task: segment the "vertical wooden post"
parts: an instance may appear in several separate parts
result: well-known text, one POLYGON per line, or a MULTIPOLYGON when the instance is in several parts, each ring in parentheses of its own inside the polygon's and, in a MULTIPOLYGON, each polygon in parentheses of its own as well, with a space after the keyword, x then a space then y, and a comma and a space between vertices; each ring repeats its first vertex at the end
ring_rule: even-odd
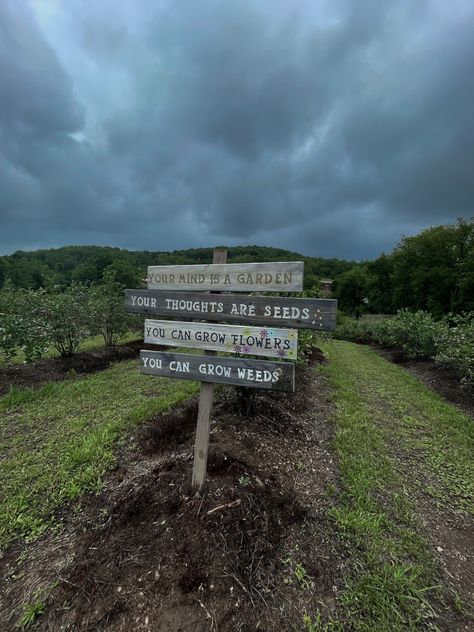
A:
MULTIPOLYGON (((206 382, 201 382, 201 387, 195 440, 194 457, 192 480, 192 489, 200 493, 204 487, 206 478, 209 440, 214 384, 206 382)), ((222 264, 227 262, 227 249, 214 249, 213 258, 213 264, 222 264)), ((216 355, 215 351, 205 351, 205 355, 216 355)))

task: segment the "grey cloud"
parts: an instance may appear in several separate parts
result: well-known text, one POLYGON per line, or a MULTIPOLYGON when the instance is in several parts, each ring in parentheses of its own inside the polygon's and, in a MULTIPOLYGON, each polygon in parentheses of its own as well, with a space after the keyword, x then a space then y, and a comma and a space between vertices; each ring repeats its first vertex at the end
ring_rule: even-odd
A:
POLYGON ((72 91, 72 82, 60 65, 53 51, 41 35, 30 13, 21 2, 6 0, 0 4, 0 74, 2 86, 2 97, 0 101, 0 119, 2 126, 38 131, 42 133, 71 132, 79 129, 83 121, 83 110, 74 98, 72 91))
POLYGON ((473 13, 459 0, 451 12, 436 3, 267 2, 152 2, 87 4, 73 0, 43 14, 40 5, 6 2, 0 7, 0 78, 8 93, 0 108, 0 216, 2 223, 0 249, 69 243, 103 243, 136 248, 168 249, 222 243, 262 243, 318 255, 368 258, 392 247, 402 235, 439 221, 450 221, 473 212, 474 182, 470 174, 474 151, 472 109, 474 86, 469 74, 474 62, 473 13), (20 218, 29 220, 29 231, 18 230, 20 218))

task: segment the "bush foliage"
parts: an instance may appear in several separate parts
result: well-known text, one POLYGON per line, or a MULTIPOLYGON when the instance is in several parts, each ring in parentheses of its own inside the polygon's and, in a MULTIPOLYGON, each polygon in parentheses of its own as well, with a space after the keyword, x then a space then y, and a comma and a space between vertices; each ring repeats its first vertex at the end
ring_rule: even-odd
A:
POLYGON ((106 346, 112 346, 130 329, 131 319, 128 314, 124 311, 123 298, 123 286, 117 279, 116 273, 112 270, 108 270, 104 275, 104 279, 102 284, 91 288, 89 297, 90 327, 92 333, 102 335, 106 346))
POLYGON ((25 362, 32 362, 39 359, 53 346, 61 356, 70 356, 76 353, 81 342, 90 335, 101 334, 106 345, 111 346, 130 329, 136 329, 138 319, 126 314, 123 307, 123 285, 118 282, 113 271, 104 273, 104 280, 101 285, 93 286, 73 281, 65 290, 57 286, 47 291, 43 289, 17 289, 8 283, 0 291, 0 364, 7 364, 13 361, 18 352, 22 352, 25 362))
POLYGON ((36 291, 27 289, 16 290, 8 283, 0 293, 0 359, 7 363, 14 358, 18 349, 23 352, 26 362, 31 362, 38 359, 47 351, 49 338, 49 329, 43 315, 42 306, 45 294, 43 290, 36 291))
POLYGON ((375 321, 341 318, 335 334, 337 338, 365 344, 377 344, 402 350, 408 358, 432 358, 440 365, 453 368, 459 375, 464 386, 474 387, 474 312, 462 315, 449 315, 438 322, 428 313, 421 310, 414 312, 402 308, 395 316, 385 320, 375 321))
POLYGON ((437 339, 435 360, 439 363, 455 369, 461 377, 462 383, 468 386, 474 387, 474 313, 450 317, 445 321, 444 326, 437 339))

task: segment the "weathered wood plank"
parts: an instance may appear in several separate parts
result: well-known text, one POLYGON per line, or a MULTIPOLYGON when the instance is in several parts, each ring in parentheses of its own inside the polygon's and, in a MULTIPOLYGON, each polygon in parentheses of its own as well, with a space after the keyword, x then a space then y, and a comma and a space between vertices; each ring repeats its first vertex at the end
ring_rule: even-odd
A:
POLYGON ((304 262, 297 261, 295 262, 278 262, 223 264, 149 266, 147 275, 148 289, 162 290, 227 291, 249 292, 254 291, 267 291, 298 292, 303 290, 303 280, 304 262))
MULTIPOLYGON (((192 489, 200 492, 204 488, 207 470, 208 452, 210 430, 212 407, 214 384, 209 382, 201 382, 199 407, 195 438, 192 480, 192 489)), ((213 264, 225 264, 227 259, 227 250, 224 248, 215 248, 213 254, 213 264)), ((217 353, 212 350, 207 350, 204 354, 213 356, 217 353)))
POLYGON ((210 356, 203 356, 191 354, 160 352, 141 350, 140 355, 140 369, 142 373, 160 376, 226 384, 278 391, 293 392, 295 384, 295 372, 293 363, 267 361, 265 360, 210 356))
POLYGON ((196 428, 192 480, 192 490, 202 491, 205 484, 207 469, 208 453, 210 430, 213 396, 214 384, 207 382, 201 382, 200 396, 196 428))
POLYGON ((144 341, 148 344, 156 344, 175 347, 183 347, 196 348, 250 355, 293 359, 297 358, 298 331, 294 330, 265 327, 256 327, 158 320, 145 320, 144 341))
POLYGON ((127 289, 125 293, 125 309, 129 312, 178 318, 186 318, 210 321, 224 321, 234 323, 304 328, 325 331, 334 331, 336 324, 337 301, 333 299, 316 299, 277 297, 229 295, 216 295, 193 292, 175 292, 127 289))

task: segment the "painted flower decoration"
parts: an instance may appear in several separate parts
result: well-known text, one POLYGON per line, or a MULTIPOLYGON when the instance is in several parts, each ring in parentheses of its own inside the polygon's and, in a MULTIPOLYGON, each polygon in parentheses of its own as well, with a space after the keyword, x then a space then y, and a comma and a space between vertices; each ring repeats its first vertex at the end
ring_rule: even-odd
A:
POLYGON ((244 345, 242 349, 243 353, 250 353, 252 350, 250 346, 248 345, 244 345))
POLYGON ((251 333, 251 329, 247 328, 244 328, 243 333, 244 336, 250 336, 252 332, 251 333))
POLYGON ((260 332, 260 336, 261 338, 265 338, 268 337, 268 333, 267 329, 262 329, 260 332))
POLYGON ((234 348, 234 352, 237 353, 241 353, 241 347, 239 345, 235 345, 234 348))
POLYGON ((282 358, 286 357, 287 353, 286 350, 282 349, 280 349, 277 351, 278 357, 282 358))

